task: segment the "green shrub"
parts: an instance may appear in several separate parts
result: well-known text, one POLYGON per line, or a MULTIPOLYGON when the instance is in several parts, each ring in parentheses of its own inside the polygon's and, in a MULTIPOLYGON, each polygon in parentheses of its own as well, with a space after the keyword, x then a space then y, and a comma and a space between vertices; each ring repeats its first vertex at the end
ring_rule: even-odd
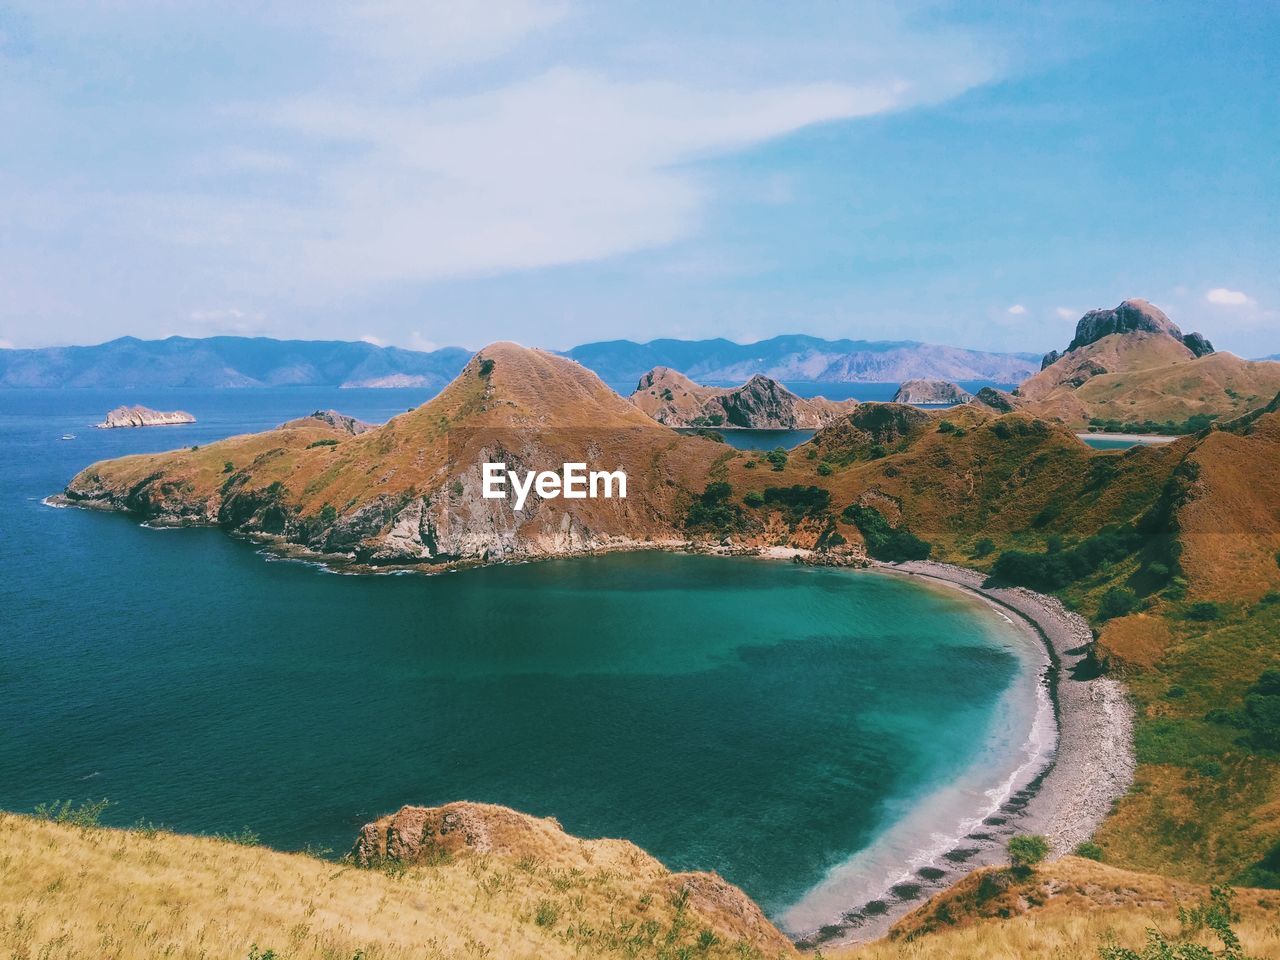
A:
POLYGON ((86 828, 100 827, 101 816, 111 804, 106 798, 98 801, 86 801, 75 805, 72 800, 57 801, 38 805, 34 811, 34 817, 57 823, 86 828))
POLYGON ((732 488, 729 483, 722 481, 708 483, 703 492, 694 499, 686 514, 685 529, 716 533, 722 536, 745 529, 747 525, 747 519, 740 506, 730 501, 732 488))
POLYGON ((1222 615, 1222 610, 1217 602, 1207 601, 1199 601, 1191 605, 1186 612, 1186 619, 1204 622, 1219 620, 1222 615))
POLYGON ((326 438, 313 441, 307 445, 307 449, 322 447, 336 447, 339 443, 338 439, 326 438))
POLYGON ((1096 843, 1089 840, 1078 845, 1074 851, 1075 855, 1087 859, 1098 861, 1102 861, 1103 857, 1103 849, 1096 843))
POLYGON ((1017 550, 1004 551, 993 566, 993 576, 1000 580, 1043 590, 1058 589, 1092 574, 1105 564, 1116 562, 1136 551, 1141 546, 1142 536, 1131 527, 1108 527, 1074 547, 1051 553, 1034 553, 1017 550))
POLYGON ((1137 605, 1137 598, 1133 591, 1118 587, 1113 587, 1105 592, 1100 600, 1098 615, 1101 620, 1106 620, 1127 615, 1133 611, 1137 605))
POLYGON ((842 518, 847 522, 855 524, 863 535, 868 551, 873 558, 887 562, 898 562, 927 559, 933 546, 911 533, 904 524, 894 529, 880 512, 874 508, 851 503, 842 513, 842 518))
POLYGON ((822 513, 829 507, 830 492, 817 486, 806 486, 797 484, 786 487, 767 487, 762 495, 764 503, 784 510, 793 522, 797 522, 804 517, 822 513))
POLYGON ((543 899, 537 904, 535 916, 535 923, 541 927, 547 927, 554 926, 559 917, 559 908, 554 903, 547 899, 543 899))
POLYGON ((1147 941, 1140 952, 1118 945, 1111 933, 1098 951, 1101 960, 1232 960, 1254 960, 1243 952, 1240 940, 1231 925, 1240 918, 1232 906, 1233 892, 1230 888, 1212 887, 1209 902, 1202 901, 1193 908, 1179 908, 1180 937, 1172 942, 1156 927, 1147 928, 1147 941), (1216 951, 1199 943, 1199 934, 1206 929, 1211 930, 1222 944, 1222 951, 1216 951))
POLYGON ((994 542, 989 538, 981 538, 975 544, 973 550, 973 556, 977 558, 984 558, 994 552, 995 548, 994 542))
POLYGON ((485 358, 480 361, 479 368, 479 376, 486 379, 493 373, 496 363, 493 359, 485 358))
POLYGON ((1047 840, 1041 835, 1019 835, 1011 838, 1008 843, 1008 851, 1011 863, 1016 869, 1030 870, 1046 858, 1049 852, 1049 846, 1047 840))
POLYGON ((1249 740, 1256 746, 1270 750, 1280 750, 1280 669, 1271 668, 1263 671, 1259 678, 1246 692, 1242 717, 1243 724, 1249 732, 1249 740))
POLYGON ((225 461, 223 467, 223 473, 228 474, 233 473, 235 469, 234 464, 230 461, 225 461))
POLYGON ((956 426, 952 421, 943 420, 937 428, 939 433, 952 433, 956 431, 956 426))
POLYGON ((746 493, 743 498, 743 503, 747 506, 753 508, 757 508, 763 505, 765 501, 763 495, 758 491, 753 490, 746 493))
POLYGON ((833 469, 829 463, 822 462, 817 465, 817 473, 821 476, 829 476, 833 473, 833 469))
POLYGON ((786 450, 780 446, 765 454, 765 459, 771 464, 774 471, 780 471, 784 469, 788 459, 788 454, 786 450))

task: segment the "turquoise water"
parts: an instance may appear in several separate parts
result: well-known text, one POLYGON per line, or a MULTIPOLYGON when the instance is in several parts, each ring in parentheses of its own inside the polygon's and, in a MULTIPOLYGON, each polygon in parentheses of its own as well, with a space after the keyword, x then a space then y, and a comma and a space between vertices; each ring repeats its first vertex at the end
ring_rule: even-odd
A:
POLYGON ((380 420, 420 400, 411 392, 281 390, 141 393, 0 392, 0 610, 0 808, 24 811, 52 798, 110 798, 109 822, 127 825, 143 818, 189 832, 253 830, 273 847, 347 849, 362 822, 402 804, 480 799, 558 818, 571 833, 629 837, 674 868, 717 869, 779 915, 842 863, 872 845, 913 803, 964 774, 1020 721, 1007 704, 1026 668, 1010 625, 963 596, 890 577, 754 560, 642 554, 521 565, 437 576, 342 577, 302 563, 269 561, 250 545, 213 530, 148 530, 120 516, 41 505, 81 466, 104 456, 199 443, 329 406, 380 420), (190 426, 96 432, 84 426, 121 401, 190 410, 201 422, 190 426))

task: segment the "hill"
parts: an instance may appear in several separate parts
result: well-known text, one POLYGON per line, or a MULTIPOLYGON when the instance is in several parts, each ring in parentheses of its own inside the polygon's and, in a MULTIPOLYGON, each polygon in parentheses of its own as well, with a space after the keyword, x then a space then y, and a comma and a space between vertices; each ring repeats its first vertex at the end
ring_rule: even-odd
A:
POLYGON ((1019 382, 1035 370, 1039 359, 1033 354, 1003 354, 903 341, 828 340, 804 335, 788 335, 743 345, 724 339, 693 341, 662 339, 642 343, 620 340, 585 344, 564 352, 612 383, 634 382, 656 367, 674 368, 702 384, 711 381, 742 382, 759 373, 778 381, 897 382, 917 378, 956 380, 990 380, 1005 383, 1019 382))
POLYGON ((857 400, 831 401, 821 397, 801 398, 770 378, 757 374, 740 387, 724 388, 700 386, 681 373, 659 366, 645 374, 630 397, 631 402, 658 422, 670 426, 693 427, 728 427, 766 429, 812 429, 825 425, 857 406, 857 400))
POLYGON ((405 386, 436 392, 456 374, 469 356, 468 351, 453 347, 425 353, 361 342, 282 340, 225 336, 206 338, 173 337, 152 342, 126 336, 100 345, 13 350, 0 350, 0 387, 90 387, 113 388, 174 387, 336 386, 405 386))
POLYGON ((792 946, 739 890, 711 873, 672 873, 634 845, 622 840, 583 840, 566 835, 556 823, 485 804, 454 804, 432 810, 408 807, 396 817, 433 817, 446 831, 429 855, 382 861, 368 868, 256 847, 251 837, 209 838, 178 835, 148 826, 125 831, 0 813, 5 882, 0 885, 0 948, 6 956, 60 958, 109 956, 121 960, 170 956, 233 960, 324 960, 438 958, 509 958, 636 957, 778 958, 796 955, 792 946))
MULTIPOLYGON (((1189 882, 1280 886, 1280 654, 1280 480, 1280 396, 1252 412, 1165 445, 1099 452, 1081 443, 1069 427, 1018 408, 1006 413, 979 401, 936 412, 894 403, 861 403, 793 451, 753 452, 676 434, 609 390, 594 374, 559 356, 498 343, 480 352, 438 398, 381 426, 352 436, 339 417, 305 418, 273 431, 174 453, 125 458, 88 467, 68 485, 67 502, 129 511, 154 521, 214 523, 356 565, 477 563, 606 549, 685 545, 704 550, 800 549, 821 564, 936 559, 984 571, 995 584, 1052 593, 1095 626, 1096 642, 1080 644, 1082 680, 1102 669, 1124 678, 1136 706, 1136 783, 1095 834, 1096 853, 1110 865, 1189 882), (480 500, 477 465, 492 456, 530 467, 576 458, 629 471, 628 499, 574 501, 533 497, 527 510, 515 512, 508 500, 480 500)), ((1164 336, 1141 331, 1106 335, 1085 350, 1116 337, 1164 336)))
POLYGON ((207 523, 266 537, 351 564, 449 564, 637 546, 676 539, 689 489, 699 489, 726 448, 709 440, 681 436, 657 423, 605 386, 592 372, 560 356, 501 342, 478 353, 451 384, 431 401, 378 427, 353 436, 330 420, 308 418, 267 433, 233 438, 198 449, 127 458, 91 467, 72 480, 66 495, 71 502, 128 510, 157 523, 207 523), (519 469, 559 470, 564 463, 585 462, 595 470, 626 472, 629 496, 580 500, 531 498, 523 510, 514 510, 511 499, 484 499, 481 463, 502 462, 519 469))
POLYGON ((1090 425, 1145 433, 1166 425, 1164 432, 1191 432, 1213 419, 1237 416, 1266 403, 1280 388, 1280 363, 1241 360, 1230 353, 1217 353, 1201 334, 1184 334, 1162 311, 1143 300, 1126 300, 1114 309, 1089 311, 1078 323, 1075 336, 1065 352, 1045 355, 1042 370, 1020 385, 1016 394, 1027 402, 1026 410, 1079 427, 1090 425))

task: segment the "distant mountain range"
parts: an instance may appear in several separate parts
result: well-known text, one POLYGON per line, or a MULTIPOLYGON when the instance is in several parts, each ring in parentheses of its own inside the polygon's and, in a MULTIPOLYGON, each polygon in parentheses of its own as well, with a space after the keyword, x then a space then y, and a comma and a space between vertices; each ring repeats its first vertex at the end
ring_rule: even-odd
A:
POLYGON ((691 341, 661 338, 644 344, 622 340, 585 344, 564 352, 610 383, 635 382, 655 367, 672 368, 700 383, 721 381, 739 383, 758 373, 779 381, 869 382, 900 382, 911 379, 988 380, 1006 383, 1021 382, 1040 368, 1040 355, 995 353, 906 341, 829 340, 803 335, 788 335, 743 345, 724 339, 691 341))
MULTIPOLYGON (((360 342, 283 340, 224 336, 198 339, 179 337, 148 341, 126 336, 100 345, 0 350, 0 387, 91 387, 106 388, 303 386, 443 388, 463 367, 472 352, 455 346, 426 353, 360 342)), ((758 373, 784 381, 897 382, 919 378, 1020 382, 1039 369, 1040 355, 992 353, 912 342, 831 340, 793 334, 745 345, 722 339, 694 341, 664 339, 641 343, 624 340, 585 344, 563 352, 612 384, 635 383, 653 367, 668 366, 702 382, 743 381, 758 373)))
POLYGON ((305 386, 384 387, 419 387, 437 392, 461 370, 472 351, 450 347, 428 353, 360 342, 284 340, 222 336, 198 339, 179 337, 146 341, 127 336, 98 345, 0 351, 0 387, 90 387, 107 388, 305 386))

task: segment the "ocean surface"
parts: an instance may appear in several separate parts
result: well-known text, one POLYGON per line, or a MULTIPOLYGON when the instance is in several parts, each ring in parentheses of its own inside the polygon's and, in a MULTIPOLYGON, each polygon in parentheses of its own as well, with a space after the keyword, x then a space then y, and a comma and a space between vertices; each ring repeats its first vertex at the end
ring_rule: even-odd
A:
POLYGON ((305 563, 271 560, 248 543, 210 529, 152 530, 124 516, 43 505, 77 470, 100 458, 202 443, 331 407, 377 422, 426 400, 418 391, 295 389, 209 391, 0 391, 0 808, 24 812, 54 799, 108 798, 110 824, 153 822, 192 833, 253 831, 274 848, 346 851, 363 822, 406 803, 488 800, 557 819, 575 835, 628 837, 676 869, 716 869, 796 928, 838 913, 913 856, 945 842, 1028 756, 1027 733, 1043 703, 1034 679, 1043 656, 1003 616, 958 593, 894 577, 773 562, 648 553, 517 565, 436 576, 339 576, 305 563), (102 431, 88 426, 121 402, 190 411, 195 425, 102 431))

